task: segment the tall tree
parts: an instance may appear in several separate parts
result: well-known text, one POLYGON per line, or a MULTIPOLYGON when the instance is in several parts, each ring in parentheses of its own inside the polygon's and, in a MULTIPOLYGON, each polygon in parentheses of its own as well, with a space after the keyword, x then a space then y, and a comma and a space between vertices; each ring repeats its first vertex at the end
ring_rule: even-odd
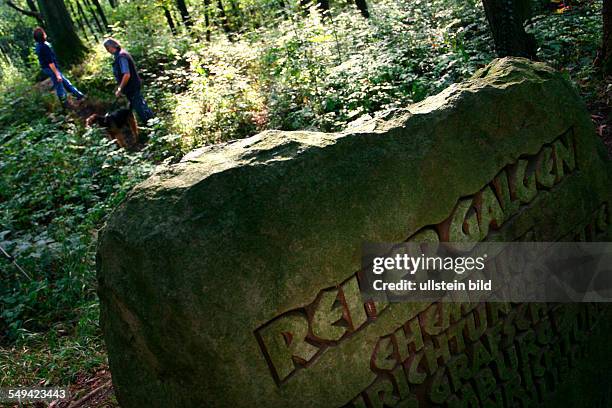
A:
POLYGON ((486 15, 494 40, 496 52, 499 57, 512 56, 517 56, 531 58, 535 58, 536 52, 536 44, 534 36, 526 33, 524 26, 525 21, 531 17, 531 7, 530 0, 483 0, 483 3, 486 15))
POLYGON ((355 3, 361 14, 364 18, 369 18, 370 15, 368 7, 367 2, 366 0, 355 0, 355 3))
POLYGON ((41 16, 36 5, 36 4, 35 0, 26 0, 26 4, 28 5, 28 9, 33 13, 39 15, 37 16, 41 16))
POLYGON ((101 19, 103 24, 104 24, 105 30, 108 30, 109 24, 108 20, 106 16, 103 8, 99 1, 100 0, 91 0, 94 5, 101 19))
POLYGON ((81 61, 85 54, 86 48, 77 34, 71 17, 63 0, 38 0, 38 7, 46 23, 46 28, 50 38, 54 42, 56 52, 61 61, 65 64, 73 64, 81 61))
POLYGON ((206 36, 206 41, 209 42, 211 41, 211 29, 210 24, 211 26, 210 19, 211 7, 210 0, 204 0, 204 14, 205 18, 206 36))
MULTIPOLYGON (((89 41, 89 37, 87 33, 87 31, 82 19, 81 20, 80 14, 76 12, 73 6, 72 2, 69 1, 67 4, 70 10, 71 15, 74 16, 76 23, 84 37, 85 37, 86 41, 89 41)), ((98 40, 95 37, 95 33, 93 33, 94 39, 98 40)))
MULTIPOLYGON (((77 14, 72 13, 77 16, 80 16, 80 20, 85 24, 91 33, 97 43, 98 37, 95 29, 89 20, 83 9, 79 0, 75 0, 77 8, 77 14)), ((85 32, 84 27, 82 27, 82 31, 85 32)))
POLYGON ((603 60, 602 63, 602 67, 605 74, 612 75, 612 0, 603 0, 603 36, 602 51, 601 55, 603 60))
POLYGON ((190 14, 188 10, 186 5, 185 0, 176 0, 177 7, 181 15, 181 17, 185 26, 190 27, 193 25, 190 14))
POLYGON ((170 11, 167 5, 163 3, 160 7, 162 8, 169 27, 173 35, 177 34, 176 26, 174 22, 174 20, 170 11))
POLYGON ((228 38, 232 39, 231 33, 231 29, 229 23, 222 0, 218 0, 217 5, 219 12, 218 14, 221 21, 222 26, 226 34, 228 34, 228 38))
POLYGON ((100 33, 102 33, 105 31, 105 27, 101 22, 96 12, 93 7, 92 3, 88 0, 83 0, 88 10, 90 15, 92 16, 97 27, 100 33))
POLYGON ((240 31, 243 24, 244 18, 242 11, 239 6, 238 2, 235 0, 229 0, 230 5, 231 9, 231 13, 233 17, 233 31, 238 32, 236 31, 240 31))

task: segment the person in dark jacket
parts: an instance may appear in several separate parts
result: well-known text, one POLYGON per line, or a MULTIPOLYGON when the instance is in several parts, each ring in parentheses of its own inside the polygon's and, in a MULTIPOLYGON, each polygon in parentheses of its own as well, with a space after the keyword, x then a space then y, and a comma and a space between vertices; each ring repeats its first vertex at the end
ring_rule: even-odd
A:
POLYGON ((50 43, 47 42, 47 35, 43 28, 37 27, 33 32, 33 36, 36 43, 35 50, 41 69, 51 80, 56 93, 63 105, 66 106, 67 100, 67 90, 79 100, 81 100, 86 96, 76 88, 62 73, 55 53, 50 43))
POLYGON ((139 75, 135 62, 129 53, 123 49, 118 41, 112 38, 107 38, 103 44, 107 51, 115 57, 112 65, 114 76, 118 85, 115 95, 118 97, 125 95, 129 101, 131 109, 136 112, 141 121, 146 123, 150 119, 154 117, 153 113, 147 105, 141 93, 142 81, 139 75))

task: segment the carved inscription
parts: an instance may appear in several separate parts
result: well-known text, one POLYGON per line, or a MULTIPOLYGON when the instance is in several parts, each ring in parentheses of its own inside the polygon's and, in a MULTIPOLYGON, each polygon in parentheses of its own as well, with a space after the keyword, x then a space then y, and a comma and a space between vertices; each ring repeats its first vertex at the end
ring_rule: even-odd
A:
MULTIPOLYGON (((445 404, 449 407, 490 407, 537 406, 554 390, 585 351, 581 346, 593 328, 602 309, 599 304, 578 304, 568 305, 533 303, 516 304, 471 302, 473 303, 434 303, 391 333, 380 338, 372 354, 372 370, 378 374, 377 379, 346 406, 363 407, 424 407, 445 404)), ((595 239, 609 227, 608 205, 604 204, 569 237, 582 242, 589 238, 595 239)))
POLYGON ((313 303, 303 308, 286 313, 271 321, 257 330, 255 334, 266 357, 273 375, 278 384, 286 380, 297 370, 308 365, 328 347, 332 347, 351 334, 361 329, 389 305, 380 303, 364 304, 359 288, 358 278, 356 273, 336 287, 321 291, 313 303))
POLYGON ((495 407, 538 406, 555 389, 586 350, 581 346, 593 329, 602 311, 599 304, 578 304, 568 305, 528 303, 520 304, 489 303, 461 304, 435 303, 389 335, 381 337, 373 353, 372 361, 376 362, 372 368, 378 375, 370 386, 354 398, 345 407, 424 407, 444 405, 450 407, 495 407), (423 324, 433 320, 436 324, 423 324))
POLYGON ((576 169, 576 157, 573 132, 570 130, 550 144, 544 145, 537 155, 522 157, 499 172, 494 179, 476 194, 460 199, 449 217, 442 223, 424 228, 408 239, 411 241, 434 241, 475 243, 488 237, 490 232, 499 228, 535 199, 539 191, 551 189, 576 169))
MULTIPOLYGON (((464 402, 484 394, 494 402, 498 398, 515 398, 518 389, 514 378, 508 378, 507 390, 498 390, 492 375, 510 377, 521 351, 512 345, 514 337, 501 341, 509 347, 498 351, 497 335, 515 334, 517 320, 500 318, 511 314, 510 310, 488 310, 499 306, 487 306, 477 303, 438 305, 434 304, 389 335, 381 337, 372 355, 371 369, 379 375, 376 381, 352 401, 353 406, 392 406, 400 402, 402 407, 419 406, 412 395, 416 385, 426 387, 431 401, 439 404, 452 394, 464 402), (490 364, 493 359, 500 361, 506 365, 499 367, 490 364), (466 386, 464 380, 469 377, 478 379, 466 386)), ((447 219, 440 224, 424 227, 407 240, 419 242, 474 242, 484 240, 534 200, 539 191, 551 189, 577 168, 573 131, 569 130, 550 144, 544 145, 536 155, 522 157, 504 168, 476 194, 460 199, 447 219)), ((256 330, 255 334, 275 380, 279 386, 298 371, 314 363, 321 354, 370 324, 389 304, 363 303, 359 289, 358 272, 336 286, 321 290, 311 304, 280 315, 256 330)), ((606 229, 609 219, 608 208, 603 206, 585 228, 591 228, 591 236, 606 229)), ((531 320, 524 318, 521 324, 527 330, 531 320)))

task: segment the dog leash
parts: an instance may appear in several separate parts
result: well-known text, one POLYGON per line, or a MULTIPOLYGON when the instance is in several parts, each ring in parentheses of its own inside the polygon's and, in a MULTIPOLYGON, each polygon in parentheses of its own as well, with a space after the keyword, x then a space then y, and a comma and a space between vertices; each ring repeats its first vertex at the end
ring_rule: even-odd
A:
POLYGON ((0 247, 0 252, 6 257, 9 262, 13 263, 18 270, 29 280, 31 281, 33 280, 31 276, 19 265, 14 257, 7 252, 1 245, 0 247))

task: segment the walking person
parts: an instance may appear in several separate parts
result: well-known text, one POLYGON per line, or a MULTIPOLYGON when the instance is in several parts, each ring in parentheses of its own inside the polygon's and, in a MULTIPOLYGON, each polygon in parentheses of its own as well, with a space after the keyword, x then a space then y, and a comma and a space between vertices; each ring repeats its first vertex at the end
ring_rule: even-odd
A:
POLYGON ((135 111, 141 121, 145 123, 155 116, 147 105, 141 93, 142 81, 140 77, 135 63, 132 57, 121 45, 118 41, 112 38, 107 38, 103 44, 107 51, 115 57, 112 65, 114 76, 118 85, 115 94, 118 97, 125 95, 129 101, 131 110, 135 111))
POLYGON ((36 43, 35 50, 41 69, 51 80, 56 93, 62 104, 65 108, 67 105, 67 91, 76 97, 77 100, 81 100, 86 96, 76 88, 61 72, 57 57, 51 45, 47 40, 47 34, 43 28, 37 27, 33 32, 33 36, 36 43))

